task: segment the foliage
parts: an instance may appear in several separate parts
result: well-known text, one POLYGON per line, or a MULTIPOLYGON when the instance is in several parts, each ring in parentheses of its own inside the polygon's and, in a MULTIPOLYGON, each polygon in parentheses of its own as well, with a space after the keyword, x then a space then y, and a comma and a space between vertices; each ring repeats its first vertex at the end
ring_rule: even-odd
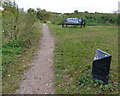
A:
POLYGON ((46 21, 50 19, 51 13, 52 12, 49 12, 44 9, 43 10, 39 8, 37 8, 37 14, 36 14, 38 19, 42 21, 40 22, 46 23, 46 21))
POLYGON ((117 23, 118 15, 116 14, 100 13, 90 13, 86 11, 84 13, 82 12, 78 12, 76 9, 74 13, 65 13, 61 15, 56 15, 56 19, 55 17, 53 21, 52 19, 52 23, 55 24, 60 24, 64 17, 65 18, 84 18, 86 22, 86 24, 91 26, 98 25, 117 25, 117 23))
MULTIPOLYGON (((2 32, 3 38, 3 66, 4 68, 2 69, 5 70, 7 70, 6 66, 8 66, 8 63, 11 63, 13 56, 14 58, 16 54, 18 54, 26 47, 30 47, 31 45, 31 35, 34 35, 33 31, 32 31, 35 20, 36 22, 35 13, 33 9, 27 11, 29 12, 25 13, 20 11, 16 6, 16 4, 9 1, 10 2, 5 1, 3 4, 3 6, 4 10, 2 11, 3 19, 3 25, 2 23, 3 29, 3 34, 2 32), (17 21, 16 19, 17 17, 17 21), (12 55, 13 53, 14 55, 12 55)), ((4 72, 4 71, 3 72, 3 77, 5 73, 4 72)))
MULTIPOLYGON (((33 55, 34 52, 37 47, 37 45, 41 35, 40 30, 41 30, 40 25, 36 17, 36 12, 34 9, 30 8, 25 13, 21 8, 20 10, 15 2, 7 1, 7 0, 2 3, 3 7, 2 14, 2 67, 3 85, 3 93, 7 93, 17 90, 15 89, 20 87, 14 83, 18 83, 18 82, 20 78, 21 73, 24 72, 24 70, 26 67, 25 62, 23 57, 28 53, 26 52, 30 52, 26 58, 28 58, 28 57, 32 60, 32 58, 31 54, 33 55), (29 57, 29 56, 30 55, 31 57, 29 57), (21 71, 22 69, 22 72, 21 71)), ((30 61, 29 59, 28 62, 30 61)))

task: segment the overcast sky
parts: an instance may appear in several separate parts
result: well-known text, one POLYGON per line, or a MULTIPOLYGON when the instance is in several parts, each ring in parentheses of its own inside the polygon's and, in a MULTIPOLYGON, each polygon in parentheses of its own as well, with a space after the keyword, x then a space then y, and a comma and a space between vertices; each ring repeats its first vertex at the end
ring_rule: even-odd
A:
POLYGON ((67 13, 67 12, 70 13, 76 11, 74 10, 78 10, 80 12, 88 11, 89 12, 97 12, 110 13, 114 11, 117 11, 118 9, 118 3, 120 0, 15 0, 19 7, 20 8, 24 8, 25 12, 28 8, 34 8, 34 9, 38 8, 45 9, 45 10, 54 12, 67 13))

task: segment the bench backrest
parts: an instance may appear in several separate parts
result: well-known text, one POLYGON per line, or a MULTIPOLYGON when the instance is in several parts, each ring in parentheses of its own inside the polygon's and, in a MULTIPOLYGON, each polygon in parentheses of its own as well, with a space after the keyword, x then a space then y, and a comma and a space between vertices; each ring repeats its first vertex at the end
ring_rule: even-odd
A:
POLYGON ((62 24, 81 24, 83 22, 83 18, 64 18, 62 22, 62 24))

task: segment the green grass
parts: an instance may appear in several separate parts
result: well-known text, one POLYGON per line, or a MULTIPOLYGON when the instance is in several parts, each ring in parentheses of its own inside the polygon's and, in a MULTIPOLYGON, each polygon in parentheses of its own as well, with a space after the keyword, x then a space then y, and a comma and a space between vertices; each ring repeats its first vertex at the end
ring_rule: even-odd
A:
MULTIPOLYGON (((15 92, 19 87, 20 80, 22 79, 22 75, 25 71, 26 70, 30 67, 29 64, 34 58, 36 56, 34 56, 36 51, 38 47, 38 44, 42 34, 41 33, 41 24, 38 22, 36 22, 33 26, 31 32, 32 30, 32 34, 29 34, 29 36, 31 41, 31 45, 25 45, 26 43, 24 42, 26 38, 15 40, 11 40, 7 43, 2 45, 4 46, 3 47, 2 54, 3 52, 2 61, 2 72, 3 77, 2 82, 3 80, 2 89, 2 93, 9 94, 15 92)), ((25 31, 24 29, 23 31, 25 31)))
POLYGON ((49 24, 50 29, 52 33, 55 37, 56 38, 55 47, 55 83, 56 93, 59 94, 105 94, 114 94, 118 93, 118 34, 117 27, 109 26, 88 26, 85 28, 63 28, 60 26, 49 24), (104 85, 96 83, 93 82, 91 73, 92 67, 92 63, 94 56, 95 52, 97 48, 98 48, 112 55, 111 67, 110 70, 109 79, 109 83, 108 85, 104 85))

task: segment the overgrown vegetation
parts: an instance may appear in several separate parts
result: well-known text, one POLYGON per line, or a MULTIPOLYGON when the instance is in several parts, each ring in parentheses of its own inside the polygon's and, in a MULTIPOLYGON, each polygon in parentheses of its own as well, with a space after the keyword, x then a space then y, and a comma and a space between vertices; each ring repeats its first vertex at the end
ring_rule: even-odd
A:
POLYGON ((118 15, 118 14, 113 13, 115 14, 109 13, 96 13, 98 12, 93 13, 83 12, 79 12, 75 11, 74 13, 69 13, 59 14, 58 16, 58 13, 54 19, 52 19, 52 23, 55 24, 59 25, 60 23, 61 25, 61 20, 62 22, 63 18, 84 18, 86 22, 86 25, 90 26, 99 25, 117 25, 118 15))
POLYGON ((56 93, 59 94, 117 94, 118 92, 118 46, 118 38, 117 27, 109 26, 88 26, 85 28, 63 28, 60 26, 51 24, 49 25, 51 30, 51 31, 54 35, 56 37, 55 58, 55 83, 56 93), (94 56, 95 52, 97 48, 98 48, 112 55, 112 60, 110 70, 109 80, 109 84, 107 85, 103 85, 98 83, 94 83, 92 79, 91 70, 92 72, 92 63, 94 56))
POLYGON ((3 89, 3 93, 10 93, 14 91, 18 88, 19 88, 19 81, 21 77, 21 75, 28 66, 26 63, 33 59, 33 56, 36 50, 38 45, 37 45, 41 35, 40 29, 41 31, 41 26, 39 22, 36 17, 36 12, 35 10, 30 8, 27 12, 24 12, 21 8, 20 10, 15 2, 8 1, 4 1, 2 5, 3 5, 2 16, 2 65, 3 89))

